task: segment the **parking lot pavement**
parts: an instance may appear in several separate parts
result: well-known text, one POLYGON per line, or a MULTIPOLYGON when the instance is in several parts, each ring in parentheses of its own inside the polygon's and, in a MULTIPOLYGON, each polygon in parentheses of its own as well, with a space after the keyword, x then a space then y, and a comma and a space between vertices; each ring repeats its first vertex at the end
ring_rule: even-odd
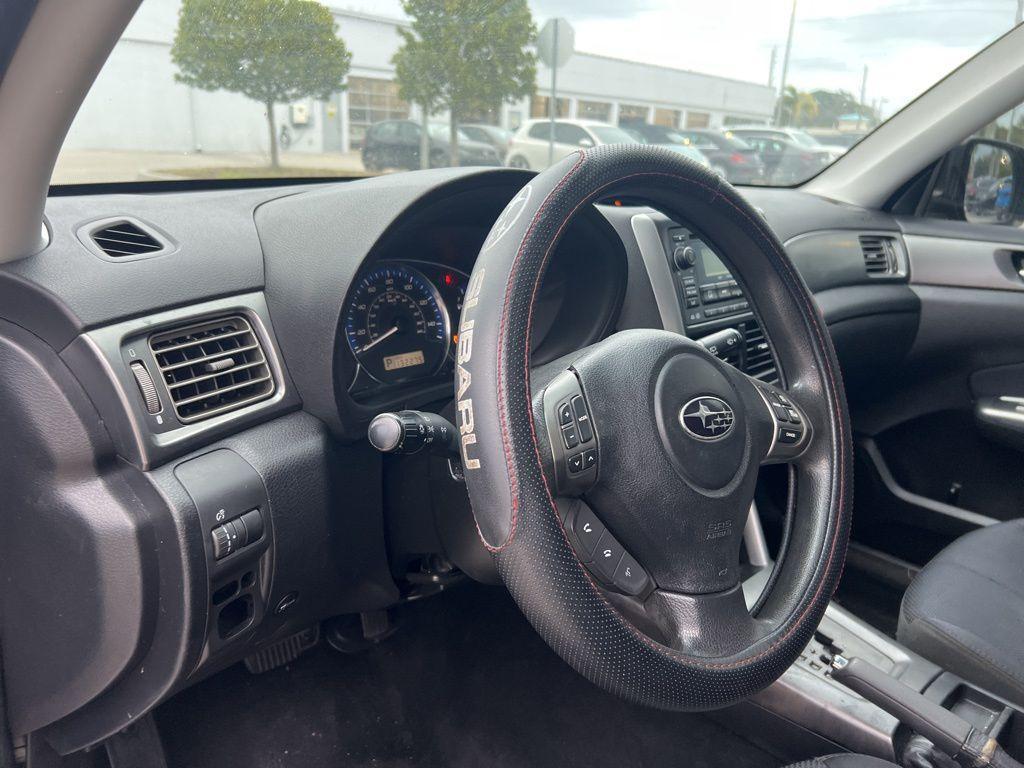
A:
MULTIPOLYGON (((268 166, 267 155, 259 153, 206 153, 82 150, 66 150, 61 152, 52 180, 53 184, 65 184, 136 181, 189 178, 191 168, 208 178, 210 172, 219 169, 252 168, 254 177, 260 177, 260 171, 268 166)), ((319 153, 281 152, 281 167, 310 171, 325 171, 345 176, 365 174, 358 150, 346 153, 319 153)))

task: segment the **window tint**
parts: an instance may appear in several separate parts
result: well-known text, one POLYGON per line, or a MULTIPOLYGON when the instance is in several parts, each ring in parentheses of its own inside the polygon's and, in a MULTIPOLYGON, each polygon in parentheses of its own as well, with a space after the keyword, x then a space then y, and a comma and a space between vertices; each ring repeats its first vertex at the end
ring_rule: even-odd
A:
POLYGON ((390 140, 396 138, 398 134, 398 124, 393 122, 384 122, 373 127, 373 138, 377 140, 390 140))
POLYGON ((550 134, 550 124, 547 122, 543 122, 532 125, 528 134, 530 138, 546 141, 548 141, 550 134))
POLYGON ((580 141, 589 138, 588 133, 578 126, 567 123, 556 122, 555 127, 555 141, 559 143, 574 145, 579 145, 580 141))

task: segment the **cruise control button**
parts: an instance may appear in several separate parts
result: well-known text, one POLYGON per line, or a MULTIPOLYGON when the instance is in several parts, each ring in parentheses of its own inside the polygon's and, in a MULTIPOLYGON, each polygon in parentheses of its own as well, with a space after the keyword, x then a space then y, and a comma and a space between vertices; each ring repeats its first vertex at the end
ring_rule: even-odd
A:
POLYGON ((592 511, 587 507, 581 505, 574 521, 573 530, 579 546, 579 553, 584 563, 589 561, 600 539, 605 532, 605 527, 592 511))
POLYGON ((581 472, 584 468, 584 453, 578 453, 568 458, 567 463, 570 474, 575 474, 581 472))
POLYGON ((795 429, 787 428, 784 427, 779 429, 778 434, 778 442, 782 444, 795 444, 799 442, 802 436, 802 432, 795 429))
POLYGON ((789 421, 795 424, 801 424, 801 418, 799 414, 795 409, 791 408, 787 408, 787 413, 789 421))
POLYGON ((634 595, 640 594, 645 588, 647 584, 647 574, 635 559, 628 553, 624 553, 616 569, 613 579, 614 585, 627 594, 634 595))
POLYGON ((585 443, 590 442, 593 438, 593 430, 588 412, 587 413, 586 404, 582 396, 578 395, 572 398, 572 409, 575 415, 576 425, 578 430, 580 443, 585 443))
POLYGON ((571 408, 569 402, 567 401, 558 405, 558 418, 560 426, 564 426, 571 425, 574 420, 571 408))
POLYGON ((593 555, 593 568, 606 581, 613 581, 616 570, 624 553, 624 547, 606 530, 602 536, 593 555))
POLYGON ((589 449, 584 451, 582 455, 583 469, 589 469, 596 466, 598 457, 596 449, 589 449))
POLYGON ((789 411, 786 407, 776 403, 772 403, 772 409, 777 419, 782 422, 786 422, 790 421, 789 415, 789 411))
POLYGON ((577 429, 575 425, 571 425, 562 428, 563 441, 566 448, 571 450, 579 445, 579 437, 577 429))

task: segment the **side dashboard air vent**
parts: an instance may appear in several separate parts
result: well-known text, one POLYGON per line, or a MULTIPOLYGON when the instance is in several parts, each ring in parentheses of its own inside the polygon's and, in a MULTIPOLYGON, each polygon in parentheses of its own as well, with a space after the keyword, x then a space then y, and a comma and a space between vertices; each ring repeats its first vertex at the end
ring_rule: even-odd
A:
POLYGON ((859 240, 867 274, 874 277, 891 276, 898 276, 904 273, 901 261, 901 251, 896 237, 885 235, 872 235, 859 235, 859 240))
POLYGON ((778 382, 776 364, 770 347, 758 323, 754 320, 749 320, 742 324, 742 330, 744 341, 743 371, 747 374, 762 381, 773 384, 778 382))
POLYGON ((153 235, 127 220, 122 220, 107 225, 92 232, 90 236, 92 240, 99 249, 108 256, 115 259, 138 256, 152 255, 165 249, 165 245, 153 235))
POLYGON ((274 395, 276 384, 259 339, 246 318, 234 316, 196 324, 152 336, 149 340, 150 347, 178 418, 183 423, 195 422, 237 409, 274 395))

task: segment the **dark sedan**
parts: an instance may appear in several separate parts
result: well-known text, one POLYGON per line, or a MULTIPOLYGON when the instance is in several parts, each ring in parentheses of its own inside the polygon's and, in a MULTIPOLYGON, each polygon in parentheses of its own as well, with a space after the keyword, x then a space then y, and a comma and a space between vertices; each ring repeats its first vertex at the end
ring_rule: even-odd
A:
POLYGON ((728 137, 719 131, 711 129, 679 129, 677 132, 686 143, 699 149, 708 159, 713 169, 731 183, 738 184, 762 184, 765 179, 765 169, 764 164, 756 150, 743 141, 735 137, 728 137))
MULTIPOLYGON (((393 120, 374 124, 367 132, 362 149, 362 162, 367 171, 378 171, 390 168, 414 170, 420 168, 421 125, 411 120, 393 120)), ((458 166, 501 166, 501 158, 496 150, 488 144, 473 140, 460 131, 458 139, 458 166)), ((447 167, 452 165, 452 146, 449 126, 444 123, 429 123, 428 127, 429 167, 447 167)))

